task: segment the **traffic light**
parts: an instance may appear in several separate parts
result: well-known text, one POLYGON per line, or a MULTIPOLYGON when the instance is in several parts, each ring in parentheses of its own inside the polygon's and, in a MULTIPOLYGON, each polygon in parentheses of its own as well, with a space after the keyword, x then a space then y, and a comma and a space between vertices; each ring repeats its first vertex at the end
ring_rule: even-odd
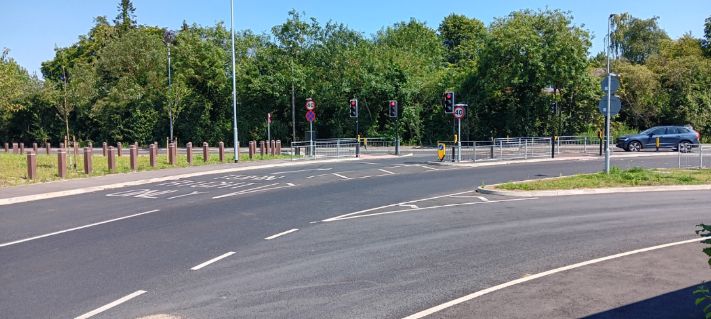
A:
POLYGON ((446 92, 443 97, 443 101, 444 109, 445 113, 449 114, 453 113, 453 109, 455 104, 455 96, 454 92, 446 92))
POLYGON ((550 106, 550 110, 552 112, 550 113, 557 114, 557 111, 558 107, 557 102, 552 102, 550 106))
POLYGON ((353 118, 357 118, 358 116, 358 100, 356 99, 351 99, 350 102, 350 117, 353 118))
POLYGON ((393 118, 397 118, 398 116, 398 104, 396 100, 393 100, 389 101, 389 117, 393 118))

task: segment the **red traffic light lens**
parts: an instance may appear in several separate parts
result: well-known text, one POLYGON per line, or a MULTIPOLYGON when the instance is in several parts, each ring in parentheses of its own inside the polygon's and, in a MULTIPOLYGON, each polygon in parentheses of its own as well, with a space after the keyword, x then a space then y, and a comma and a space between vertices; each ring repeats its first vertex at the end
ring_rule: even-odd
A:
POLYGON ((395 106, 395 102, 393 101, 391 101, 390 104, 391 106, 395 106))
POLYGON ((451 99, 452 97, 451 93, 447 93, 447 99, 451 99))
POLYGON ((352 100, 351 102, 351 106, 355 106, 356 105, 356 101, 352 100))

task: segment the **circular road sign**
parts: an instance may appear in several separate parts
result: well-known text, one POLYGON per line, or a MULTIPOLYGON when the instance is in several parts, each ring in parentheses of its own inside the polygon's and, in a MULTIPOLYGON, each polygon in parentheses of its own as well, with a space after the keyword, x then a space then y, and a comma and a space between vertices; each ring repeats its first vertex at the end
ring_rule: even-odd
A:
POLYGON ((314 110, 316 105, 315 106, 315 102, 310 98, 309 97, 306 101, 305 108, 310 111, 314 110))
MULTIPOLYGON (((620 112, 621 106, 621 99, 617 96, 611 96, 610 99, 610 115, 612 116, 616 115, 620 112)), ((608 103, 607 95, 605 95, 600 101, 598 106, 600 111, 603 115, 605 115, 607 111, 607 101, 608 103)))
POLYGON ((609 77, 605 76, 601 82, 601 87, 603 91, 607 94, 608 90, 608 79, 612 80, 611 81, 610 92, 613 94, 619 89, 620 85, 620 80, 618 76, 617 75, 613 75, 609 77))
POLYGON ((306 114, 306 116, 305 116, 307 121, 311 122, 315 121, 316 115, 314 111, 313 110, 309 110, 306 114))
POLYGON ((456 105, 453 110, 453 116, 458 119, 460 119, 464 117, 465 115, 465 109, 463 105, 456 105))

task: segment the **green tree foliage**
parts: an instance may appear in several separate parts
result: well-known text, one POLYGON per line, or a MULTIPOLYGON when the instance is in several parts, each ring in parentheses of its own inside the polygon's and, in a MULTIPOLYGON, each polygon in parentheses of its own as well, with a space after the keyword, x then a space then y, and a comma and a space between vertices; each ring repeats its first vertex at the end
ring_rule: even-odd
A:
POLYGON ((662 41, 668 38, 667 34, 658 26, 657 21, 660 17, 653 17, 649 19, 642 19, 636 18, 627 13, 613 15, 612 20, 613 30, 610 44, 616 54, 625 58, 631 62, 639 64, 645 62, 651 55, 658 53, 662 41))
MULTIPOLYGON (((394 137, 395 125, 387 113, 387 100, 397 100, 400 106, 399 133, 405 142, 429 144, 453 138, 452 117, 443 113, 440 96, 448 89, 457 92, 457 102, 471 105, 463 122, 462 138, 469 140, 522 135, 577 134, 599 128, 602 122, 596 106, 602 94, 599 85, 607 61, 603 53, 590 58, 591 37, 587 31, 574 23, 572 14, 556 10, 523 10, 495 20, 488 27, 476 19, 454 13, 444 18, 435 30, 417 19, 392 24, 369 37, 334 21, 322 23, 297 11, 290 11, 283 23, 273 27, 270 34, 255 34, 247 30, 235 34, 238 123, 241 141, 266 138, 266 113, 272 113, 271 135, 288 143, 293 131, 297 139, 303 139, 308 127, 303 106, 306 98, 314 98, 317 105, 317 137, 355 137, 355 121, 348 116, 348 99, 360 99, 360 135, 394 137), (292 122, 292 90, 295 98, 295 122, 292 122), (551 103, 557 103, 559 112, 551 112, 551 103)), ((170 47, 172 59, 172 87, 168 86, 167 48, 161 28, 138 25, 131 0, 119 0, 117 18, 96 17, 93 27, 73 45, 56 49, 54 58, 42 64, 43 81, 33 78, 4 52, 0 64, 0 138, 60 142, 68 132, 81 140, 139 142, 163 141, 169 132, 169 109, 175 116, 175 136, 182 142, 232 142, 232 74, 230 33, 221 22, 213 26, 191 25, 184 21, 170 47)), ((705 38, 695 38, 688 34, 672 41, 657 25, 657 18, 643 20, 622 13, 614 17, 613 47, 618 56, 613 63, 613 72, 621 74, 623 109, 615 125, 640 129, 659 124, 691 124, 707 136, 711 136, 709 44, 711 18, 706 19, 705 38)))

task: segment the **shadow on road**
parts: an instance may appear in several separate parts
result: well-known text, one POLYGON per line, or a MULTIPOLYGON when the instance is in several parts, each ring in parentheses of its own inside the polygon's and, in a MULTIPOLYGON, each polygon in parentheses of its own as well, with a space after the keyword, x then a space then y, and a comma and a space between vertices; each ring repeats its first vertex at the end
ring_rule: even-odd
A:
POLYGON ((694 305, 695 298, 692 293, 701 284, 699 284, 644 300, 588 316, 583 318, 588 319, 629 318, 641 318, 650 319, 657 318, 702 319, 705 317, 700 307, 694 305))

